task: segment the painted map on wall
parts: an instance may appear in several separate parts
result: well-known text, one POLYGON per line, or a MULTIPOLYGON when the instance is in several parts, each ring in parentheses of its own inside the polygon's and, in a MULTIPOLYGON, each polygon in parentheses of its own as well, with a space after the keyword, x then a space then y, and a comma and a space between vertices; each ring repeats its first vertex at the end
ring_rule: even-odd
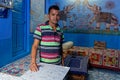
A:
POLYGON ((82 33, 80 32, 85 33, 99 33, 116 34, 120 34, 120 18, 119 13, 120 15, 120 9, 119 5, 120 1, 118 0, 45 0, 45 11, 46 15, 48 13, 47 11, 49 7, 49 6, 54 4, 59 6, 61 11, 60 12, 60 21, 59 23, 64 32, 75 32, 82 33))

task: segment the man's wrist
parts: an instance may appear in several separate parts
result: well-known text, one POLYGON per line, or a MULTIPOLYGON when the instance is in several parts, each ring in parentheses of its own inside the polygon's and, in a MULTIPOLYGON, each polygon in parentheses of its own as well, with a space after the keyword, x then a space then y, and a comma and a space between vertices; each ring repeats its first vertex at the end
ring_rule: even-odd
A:
POLYGON ((32 64, 36 64, 36 61, 31 61, 30 63, 32 64))

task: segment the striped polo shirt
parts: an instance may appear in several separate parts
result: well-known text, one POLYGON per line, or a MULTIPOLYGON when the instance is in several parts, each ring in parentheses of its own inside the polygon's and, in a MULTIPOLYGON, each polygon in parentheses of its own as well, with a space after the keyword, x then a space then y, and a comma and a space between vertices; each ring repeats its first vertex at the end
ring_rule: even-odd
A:
POLYGON ((53 64, 60 64, 61 62, 62 46, 61 48, 63 37, 64 39, 63 33, 58 25, 55 32, 49 24, 41 24, 43 25, 39 25, 36 29, 34 33, 34 38, 38 39, 39 40, 40 40, 39 46, 38 50, 39 48, 40 58, 40 62, 43 62, 53 64))

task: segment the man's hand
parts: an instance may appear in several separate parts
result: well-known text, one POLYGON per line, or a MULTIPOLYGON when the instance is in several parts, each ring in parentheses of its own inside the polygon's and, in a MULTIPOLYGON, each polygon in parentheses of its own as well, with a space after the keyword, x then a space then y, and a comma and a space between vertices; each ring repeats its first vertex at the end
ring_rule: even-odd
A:
POLYGON ((30 70, 34 72, 38 71, 38 65, 35 63, 30 63, 30 70))

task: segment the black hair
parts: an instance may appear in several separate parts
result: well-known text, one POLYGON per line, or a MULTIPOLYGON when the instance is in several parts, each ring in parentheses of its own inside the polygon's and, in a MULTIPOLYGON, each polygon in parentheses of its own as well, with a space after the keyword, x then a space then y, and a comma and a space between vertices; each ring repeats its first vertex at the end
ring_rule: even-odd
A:
POLYGON ((57 5, 53 5, 49 7, 48 15, 50 13, 51 9, 60 10, 58 6, 57 5))

